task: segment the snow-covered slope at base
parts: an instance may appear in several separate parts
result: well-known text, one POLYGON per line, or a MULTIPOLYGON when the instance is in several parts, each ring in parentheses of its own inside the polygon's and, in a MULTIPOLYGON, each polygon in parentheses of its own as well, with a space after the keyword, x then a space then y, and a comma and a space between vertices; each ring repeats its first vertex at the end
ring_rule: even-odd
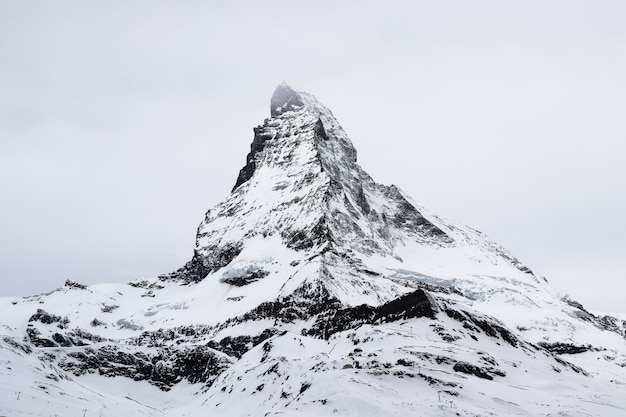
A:
POLYGON ((559 298, 547 283, 502 247, 475 230, 420 207, 396 187, 377 184, 356 162, 356 150, 331 112, 310 95, 281 84, 272 98, 271 117, 256 129, 249 156, 229 197, 208 212, 199 226, 193 258, 180 269, 166 275, 120 284, 83 285, 70 281, 56 291, 29 297, 0 299, 0 415, 194 416, 216 413, 227 416, 284 414, 291 415, 452 415, 626 416, 626 322, 623 317, 589 313, 578 301, 559 298))
POLYGON ((180 407, 184 402, 183 398, 192 396, 200 387, 181 385, 166 398, 158 388, 146 382, 140 382, 119 378, 114 381, 105 380, 101 377, 89 376, 78 379, 71 378, 64 372, 48 362, 40 360, 37 356, 43 352, 32 351, 4 339, 0 341, 0 415, 13 417, 26 416, 135 416, 139 417, 168 415, 166 409, 172 407, 180 407))
MULTIPOLYGON (((516 348, 500 340, 484 336, 477 340, 462 337, 452 343, 444 341, 437 332, 439 328, 426 319, 414 319, 392 325, 366 326, 333 338, 326 342, 290 333, 271 339, 251 351, 220 377, 210 392, 199 397, 192 406, 216 407, 220 414, 237 416, 282 415, 287 409, 290 415, 321 415, 380 416, 403 415, 438 416, 452 415, 473 416, 491 415, 574 416, 582 415, 617 416, 626 409, 623 385, 594 380, 572 367, 530 347, 516 348), (459 364, 469 364, 487 370, 482 377, 455 371, 459 364)), ((463 334, 464 327, 450 318, 438 324, 449 334, 463 334)))
POLYGON ((354 416, 390 416, 394 415, 451 416, 527 415, 533 416, 619 416, 626 411, 625 380, 609 380, 590 375, 542 350, 521 342, 515 347, 502 338, 481 332, 473 339, 469 330, 461 322, 440 314, 436 323, 424 317, 387 324, 366 325, 333 335, 328 341, 289 332, 271 338, 249 351, 229 369, 208 389, 195 385, 180 384, 165 394, 146 383, 118 378, 113 381, 92 375, 66 380, 62 371, 38 361, 15 347, 2 344, 2 379, 0 409, 7 415, 76 415, 118 416, 193 416, 214 413, 224 416, 291 415, 304 416, 337 415, 354 416))

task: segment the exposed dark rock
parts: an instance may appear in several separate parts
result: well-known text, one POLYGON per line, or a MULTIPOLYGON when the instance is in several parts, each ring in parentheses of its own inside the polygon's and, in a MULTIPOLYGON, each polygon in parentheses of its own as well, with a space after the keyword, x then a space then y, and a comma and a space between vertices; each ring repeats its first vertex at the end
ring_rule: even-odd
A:
POLYGON ((91 326, 94 327, 105 325, 106 323, 103 322, 96 318, 94 318, 90 323, 91 326))
POLYGON ((274 133, 271 129, 267 129, 265 125, 253 128, 254 134, 253 140, 250 147, 250 151, 246 158, 246 164, 240 171, 232 191, 236 190, 241 185, 249 180, 253 175, 256 169, 256 155, 264 149, 266 142, 274 137, 274 133))
POLYGON ((376 308, 376 317, 375 321, 384 322, 391 322, 399 320, 420 317, 427 317, 433 319, 435 318, 435 310, 427 294, 423 290, 419 289, 388 302, 376 308))
POLYGON ((326 218, 322 217, 314 226, 309 229, 283 232, 282 236, 287 246, 292 249, 302 251, 321 246, 323 243, 333 241, 326 223, 326 218))
POLYGON ((82 332, 79 328, 74 331, 64 335, 55 331, 50 339, 40 337, 41 333, 36 328, 30 327, 27 330, 27 334, 29 339, 32 344, 38 347, 59 347, 86 346, 82 336, 88 335, 94 341, 104 341, 104 338, 96 337, 86 332, 82 332))
POLYGON ((328 136, 326 132, 325 128, 321 119, 318 118, 316 122, 313 130, 317 137, 322 140, 328 140, 328 136))
POLYGON ((554 343, 539 342, 538 345, 551 352, 557 354, 575 354, 582 353, 593 349, 591 345, 585 345, 579 346, 567 343, 558 342, 554 343))
POLYGON ((450 334, 450 332, 443 326, 439 324, 431 324, 430 326, 433 330, 436 333, 445 341, 451 343, 461 338, 460 337, 460 336, 450 334))
POLYGON ((198 342, 206 339, 206 336, 214 330, 214 327, 205 325, 191 325, 187 326, 180 326, 173 328, 163 329, 159 329, 155 331, 145 331, 139 336, 128 339, 128 344, 131 345, 136 346, 159 347, 168 342, 176 341, 177 345, 182 338, 187 342, 198 342))
POLYGON ((40 322, 44 324, 51 324, 57 322, 61 322, 62 318, 63 317, 51 314, 42 309, 37 309, 36 313, 29 318, 29 322, 33 322, 36 321, 40 322))
POLYGON ((230 263, 241 252, 242 248, 241 243, 229 243, 219 247, 216 246, 207 250, 208 255, 204 257, 195 250, 192 259, 176 271, 169 274, 158 276, 162 280, 168 280, 181 281, 186 284, 196 283, 204 279, 210 273, 214 272, 230 263))
POLYGON ((582 304, 572 299, 567 295, 561 298, 562 301, 578 310, 576 312, 576 316, 584 320, 589 321, 606 330, 614 332, 626 338, 626 321, 622 321, 615 317, 606 315, 602 316, 597 316, 586 310, 582 304))
MULTIPOLYGON (((453 364, 457 362, 449 357, 441 355, 435 355, 431 353, 425 352, 409 352, 414 356, 424 361, 439 364, 453 364)), ((414 366, 415 364, 414 362, 407 359, 402 359, 398 361, 398 364, 401 364, 405 366, 414 366), (399 362, 402 361, 402 363, 399 362)))
POLYGON ((27 354, 28 354, 32 353, 32 349, 30 346, 16 342, 13 338, 6 336, 5 336, 1 339, 7 344, 15 349, 27 354))
POLYGON ((268 360, 269 356, 270 353, 273 347, 273 345, 272 341, 268 341, 264 343, 262 347, 263 353, 263 355, 260 361, 262 363, 268 360))
MULTIPOLYGON (((180 352, 176 351, 172 365, 176 378, 185 378, 191 383, 204 383, 209 384, 230 364, 221 360, 211 351, 203 347, 196 347, 191 349, 180 352)), ((167 358, 170 359, 172 352, 167 352, 167 358)), ((164 384, 170 381, 164 380, 164 384)))
POLYGON ((243 275, 231 277, 223 278, 220 281, 227 284, 240 287, 244 286, 257 281, 269 275, 269 272, 262 269, 256 269, 258 270, 251 271, 243 275))
POLYGON ((204 383, 210 386, 216 377, 229 366, 229 362, 218 356, 209 347, 201 346, 178 349, 167 348, 159 349, 158 353, 153 355, 141 352, 129 352, 121 351, 115 346, 105 346, 96 350, 89 348, 82 351, 68 352, 69 359, 62 360, 58 365, 63 369, 77 375, 96 372, 105 376, 122 376, 137 380, 146 380, 164 390, 168 390, 177 383, 185 379, 192 383, 204 383))
POLYGON ((396 211, 386 216, 397 228, 409 231, 418 232, 422 236, 437 237, 442 243, 452 243, 453 241, 447 234, 425 218, 419 212, 400 192, 395 186, 390 186, 385 189, 386 196, 396 202, 397 206, 396 211))
POLYGON ((469 374, 485 379, 489 380, 493 380, 493 378, 488 371, 484 368, 482 368, 467 362, 460 361, 456 363, 453 367, 453 371, 469 374))
POLYGON ((64 347, 68 347, 78 345, 84 345, 83 343, 79 342, 75 342, 72 338, 64 336, 59 333, 54 333, 52 337, 53 340, 60 346, 64 347))
MULTIPOLYGON (((249 153, 246 158, 246 164, 240 171, 234 186, 233 191, 246 182, 252 177, 256 169, 256 157, 265 147, 267 141, 273 139, 276 133, 266 121, 265 125, 254 128, 254 136, 249 153)), ((296 110, 300 108, 304 105, 299 94, 292 89, 287 85, 283 83, 277 87, 271 100, 271 116, 276 117, 288 111, 296 110)), ((322 122, 318 118, 318 122, 314 128, 314 132, 323 140, 327 138, 322 122)))
POLYGON ((124 318, 120 319, 115 323, 122 328, 132 330, 143 330, 143 326, 140 325, 128 320, 124 318))
POLYGON ((279 332, 275 329, 271 328, 270 329, 266 329, 260 334, 254 337, 245 335, 233 337, 228 336, 222 339, 219 342, 211 341, 206 345, 220 351, 228 355, 239 359, 248 351, 279 332))
POLYGON ((401 358, 402 359, 398 359, 396 363, 398 365, 409 367, 413 367, 416 365, 415 362, 407 359, 401 358))
POLYGON ((561 300, 565 302, 567 304, 584 312, 588 314, 590 314, 584 307, 582 304, 577 301, 572 299, 567 295, 561 298, 561 300))
POLYGON ((74 289, 84 290, 87 289, 87 286, 74 281, 67 279, 69 280, 66 280, 64 285, 69 288, 74 289))
POLYGON ((304 283, 293 292, 290 296, 278 299, 274 301, 261 303, 258 307, 239 317, 228 320, 220 325, 219 328, 224 328, 236 323, 251 320, 259 320, 269 318, 288 323, 298 319, 306 320, 325 311, 341 308, 341 304, 336 298, 332 297, 326 288, 320 284, 304 283))
POLYGON ((191 260, 182 267, 172 273, 160 276, 158 278, 165 280, 180 280, 186 283, 199 282, 210 272, 202 260, 201 256, 195 251, 191 260))
POLYGON ((306 333, 306 334, 326 339, 330 338, 333 334, 358 327, 364 324, 369 324, 398 321, 399 320, 420 317, 427 317, 433 319, 436 313, 434 308, 425 292, 419 288, 418 290, 402 296, 378 307, 373 307, 365 304, 354 307, 334 309, 328 310, 320 314, 313 326, 306 333))
POLYGON ((554 356, 555 361, 564 366, 571 369, 572 370, 577 373, 579 373, 585 376, 589 376, 589 374, 586 370, 558 357, 559 356, 554 356))
POLYGON ((147 280, 140 280, 138 281, 129 282, 128 285, 129 285, 136 288, 144 288, 150 290, 157 290, 162 289, 165 287, 155 282, 151 282, 147 280))
POLYGON ((299 395, 303 394, 304 392, 310 388, 311 384, 312 383, 307 382, 303 382, 301 385, 299 392, 299 395))
POLYGON ((329 339, 333 334, 358 327, 364 324, 372 324, 375 320, 375 307, 363 304, 359 306, 328 311, 320 315, 313 326, 307 332, 307 334, 325 339, 329 339))
POLYGON ((49 339, 43 338, 40 337, 41 333, 35 328, 30 327, 26 330, 29 341, 35 346, 38 347, 54 347, 59 346, 55 342, 49 339))
POLYGON ((119 305, 111 305, 103 304, 102 309, 101 307, 101 312, 106 313, 110 313, 116 309, 119 308, 119 305))
POLYGON ((72 340, 78 339, 78 341, 74 341, 74 344, 80 346, 85 345, 84 341, 86 340, 92 342, 103 342, 108 340, 100 336, 94 335, 90 333, 79 328, 75 328, 75 329, 67 333, 68 336, 72 338, 72 340))
POLYGON ((370 207, 364 192, 362 185, 360 185, 358 189, 357 197, 357 201, 356 202, 363 212, 366 215, 370 213, 370 207))
POLYGON ((595 316, 595 320, 598 325, 602 328, 619 334, 626 337, 626 321, 624 321, 612 316, 604 315, 606 316, 595 316))
POLYGON ((534 273, 530 268, 523 264, 522 263, 521 261, 505 251, 499 251, 500 256, 501 256, 505 259, 512 265, 519 270, 524 273, 532 276, 536 278, 534 273))
POLYGON ((450 317, 462 323, 465 328, 479 333, 481 330, 490 337, 501 338, 514 347, 518 346, 519 342, 518 338, 510 331, 494 321, 485 317, 479 317, 466 311, 461 312, 450 308, 445 308, 445 313, 450 317))
POLYGON ((496 376, 504 377, 506 376, 506 372, 501 370, 497 368, 486 368, 488 372, 489 372, 493 375, 498 375, 496 376))

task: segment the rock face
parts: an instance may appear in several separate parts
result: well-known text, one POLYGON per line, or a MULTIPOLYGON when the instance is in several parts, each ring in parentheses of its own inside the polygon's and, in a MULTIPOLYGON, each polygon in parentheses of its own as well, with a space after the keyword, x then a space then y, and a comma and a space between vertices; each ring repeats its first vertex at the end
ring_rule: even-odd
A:
POLYGON ((276 117, 285 112, 298 110, 304 106, 301 96, 288 85, 283 82, 276 89, 271 99, 271 116, 276 117))
MULTIPOLYGON (((52 293, 0 301, 4 314, 0 324, 0 390, 16 385, 33 398, 51 398, 61 412, 99 409, 99 415, 131 415, 267 415, 280 412, 303 415, 508 415, 608 415, 616 410, 626 413, 626 329, 623 319, 590 313, 578 302, 557 297, 547 284, 511 254, 476 230, 439 216, 413 202, 396 187, 378 184, 358 165, 356 149, 330 111, 309 94, 295 91, 283 82, 272 95, 269 119, 254 129, 253 144, 229 197, 208 211, 198 227, 192 259, 175 272, 122 285, 84 285, 71 281, 52 293), (131 392, 90 395, 103 378, 118 378, 131 392), (164 393, 144 397, 148 386, 164 393), (559 390, 544 389, 558 379, 559 390)), ((0 398, 0 410, 15 414, 36 411, 17 400, 0 398)))

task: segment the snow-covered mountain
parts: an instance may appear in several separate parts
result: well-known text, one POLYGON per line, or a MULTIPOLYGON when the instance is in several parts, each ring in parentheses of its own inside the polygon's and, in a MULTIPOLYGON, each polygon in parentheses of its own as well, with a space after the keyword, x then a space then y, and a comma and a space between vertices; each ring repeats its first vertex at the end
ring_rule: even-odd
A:
POLYGON ((232 416, 291 415, 540 416, 626 416, 626 322, 622 318, 593 314, 576 301, 558 298, 546 282, 504 249, 476 230, 437 215, 416 204, 396 187, 377 184, 357 163, 356 150, 332 114, 311 95, 280 84, 271 99, 271 117, 255 130, 250 152, 228 198, 208 211, 199 227, 192 259, 175 272, 129 283, 86 286, 70 281, 51 293, 21 298, 0 298, 0 415, 167 416, 221 415, 232 416))

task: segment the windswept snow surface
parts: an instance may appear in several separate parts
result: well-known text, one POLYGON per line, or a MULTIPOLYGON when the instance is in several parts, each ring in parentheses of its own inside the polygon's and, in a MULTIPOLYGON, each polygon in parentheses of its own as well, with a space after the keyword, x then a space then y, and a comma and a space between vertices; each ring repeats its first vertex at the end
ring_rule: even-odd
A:
POLYGON ((271 117, 257 128, 248 158, 229 197, 209 211, 199 226, 192 260, 175 272, 128 283, 86 286, 70 281, 56 291, 27 298, 0 298, 0 415, 81 416, 257 416, 261 415, 448 416, 626 416, 626 328, 624 318, 590 312, 574 300, 559 298, 547 283, 503 248, 476 230, 442 217, 416 204, 397 187, 378 184, 358 166, 354 147, 332 113, 309 94, 297 93, 283 83, 272 98, 271 117))

